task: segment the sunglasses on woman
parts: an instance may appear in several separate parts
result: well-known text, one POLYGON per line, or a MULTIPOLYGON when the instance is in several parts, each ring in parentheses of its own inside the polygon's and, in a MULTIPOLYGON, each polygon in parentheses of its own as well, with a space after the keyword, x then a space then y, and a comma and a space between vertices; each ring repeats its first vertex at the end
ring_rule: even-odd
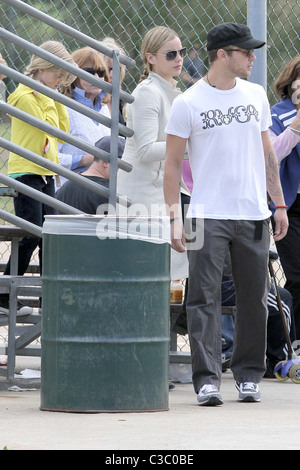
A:
POLYGON ((98 76, 102 78, 105 77, 105 73, 106 74, 104 69, 95 69, 87 67, 85 68, 83 68, 83 70, 93 75, 97 74, 98 76))
POLYGON ((151 53, 154 55, 160 55, 165 56, 166 60, 169 61, 174 61, 177 56, 178 53, 181 58, 184 58, 186 54, 186 48, 181 48, 183 49, 177 50, 168 51, 165 53, 151 53))

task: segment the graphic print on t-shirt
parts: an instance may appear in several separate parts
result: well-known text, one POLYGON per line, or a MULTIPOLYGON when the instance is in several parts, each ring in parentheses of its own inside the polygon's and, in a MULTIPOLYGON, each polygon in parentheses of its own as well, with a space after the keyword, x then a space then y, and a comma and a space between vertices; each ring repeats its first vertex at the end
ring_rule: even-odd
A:
POLYGON ((229 125, 234 120, 239 123, 243 124, 248 123, 253 116, 256 121, 260 123, 259 113, 256 109, 254 105, 250 104, 246 106, 241 105, 234 107, 230 107, 225 115, 220 109, 209 110, 200 114, 202 118, 203 124, 204 124, 202 128, 205 130, 216 126, 229 125))

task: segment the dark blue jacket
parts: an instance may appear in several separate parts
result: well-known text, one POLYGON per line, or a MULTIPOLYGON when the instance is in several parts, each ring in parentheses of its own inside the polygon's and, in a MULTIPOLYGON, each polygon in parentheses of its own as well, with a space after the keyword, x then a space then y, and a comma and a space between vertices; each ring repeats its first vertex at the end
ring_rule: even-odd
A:
MULTIPOLYGON (((290 208, 297 196, 297 193, 300 181, 300 142, 293 149, 289 155, 282 160, 280 167, 280 175, 282 187, 286 205, 290 208)), ((271 108, 272 122, 271 130, 277 135, 281 134, 288 126, 292 120, 296 117, 297 111, 295 106, 290 98, 285 98, 271 108)), ((271 209, 275 208, 273 202, 271 204, 271 209)))

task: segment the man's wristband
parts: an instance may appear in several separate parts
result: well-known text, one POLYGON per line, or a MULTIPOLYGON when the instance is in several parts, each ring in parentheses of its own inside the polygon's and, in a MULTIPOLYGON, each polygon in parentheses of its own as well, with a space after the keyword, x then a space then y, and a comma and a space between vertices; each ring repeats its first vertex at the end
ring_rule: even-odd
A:
POLYGON ((287 209, 288 206, 284 205, 277 205, 279 206, 274 206, 275 211, 277 209, 287 209))
POLYGON ((170 223, 172 223, 176 220, 179 220, 179 217, 173 217, 175 218, 170 218, 170 223))

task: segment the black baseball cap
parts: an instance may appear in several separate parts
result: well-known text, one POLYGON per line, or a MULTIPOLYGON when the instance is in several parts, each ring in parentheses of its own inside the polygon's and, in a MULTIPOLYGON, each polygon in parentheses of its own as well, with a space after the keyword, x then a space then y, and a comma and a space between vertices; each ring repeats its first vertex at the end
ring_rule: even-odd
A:
MULTIPOLYGON (((105 136, 98 140, 95 144, 95 146, 102 150, 107 151, 105 152, 110 153, 111 137, 109 136, 105 136)), ((124 152, 125 143, 125 139, 121 137, 118 137, 118 158, 122 158, 123 150, 124 152)))
POLYGON ((243 24, 233 23, 223 23, 214 27, 208 32, 207 37, 207 51, 215 50, 231 45, 238 46, 245 49, 257 49, 263 47, 266 43, 263 41, 253 38, 252 34, 248 26, 243 24))

